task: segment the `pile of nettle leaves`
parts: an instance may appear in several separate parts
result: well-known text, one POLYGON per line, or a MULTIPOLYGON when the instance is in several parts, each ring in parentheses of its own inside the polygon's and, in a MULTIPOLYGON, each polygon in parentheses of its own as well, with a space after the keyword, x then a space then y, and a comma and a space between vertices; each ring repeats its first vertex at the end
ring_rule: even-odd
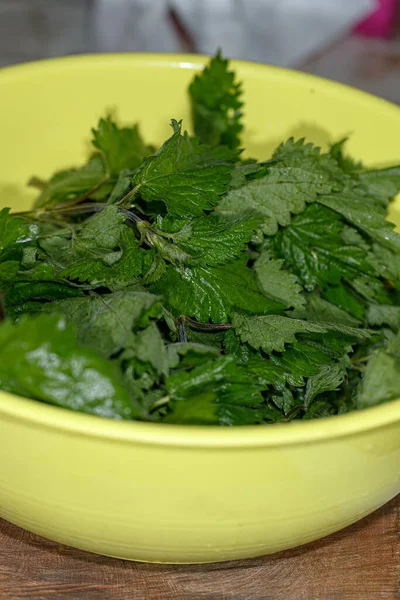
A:
POLYGON ((46 184, 34 179, 41 192, 34 210, 13 217, 6 208, 0 212, 0 279, 5 317, 0 327, 0 388, 11 392, 67 408, 106 417, 192 424, 239 425, 283 422, 327 416, 373 405, 400 396, 400 237, 385 219, 388 204, 400 187, 400 167, 369 171, 343 154, 343 142, 337 143, 325 154, 308 142, 290 139, 279 146, 269 161, 241 160, 242 101, 241 88, 219 54, 189 87, 196 138, 184 133, 179 122, 172 121, 172 135, 157 151, 142 140, 137 126, 120 128, 111 118, 102 119, 93 133, 94 153, 84 166, 56 173, 46 184))

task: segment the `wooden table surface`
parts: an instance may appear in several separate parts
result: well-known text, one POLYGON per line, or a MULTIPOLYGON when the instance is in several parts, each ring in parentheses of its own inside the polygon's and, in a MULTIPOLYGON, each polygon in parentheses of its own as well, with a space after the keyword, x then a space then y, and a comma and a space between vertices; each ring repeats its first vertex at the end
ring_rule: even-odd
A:
POLYGON ((180 566, 132 563, 90 554, 46 540, 0 520, 0 600, 101 600, 105 599, 132 600, 387 600, 400 600, 400 495, 388 504, 357 524, 324 539, 296 549, 257 559, 208 565, 180 566))

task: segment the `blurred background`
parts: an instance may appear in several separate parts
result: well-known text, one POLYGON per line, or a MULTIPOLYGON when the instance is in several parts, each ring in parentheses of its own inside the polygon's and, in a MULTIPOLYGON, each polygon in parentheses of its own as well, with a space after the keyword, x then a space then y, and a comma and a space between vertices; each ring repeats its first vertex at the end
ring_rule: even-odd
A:
POLYGON ((400 104, 400 0, 48 0, 0 0, 0 66, 42 58, 89 52, 139 51, 213 53, 219 46, 227 57, 246 59, 296 68, 350 84, 400 104))

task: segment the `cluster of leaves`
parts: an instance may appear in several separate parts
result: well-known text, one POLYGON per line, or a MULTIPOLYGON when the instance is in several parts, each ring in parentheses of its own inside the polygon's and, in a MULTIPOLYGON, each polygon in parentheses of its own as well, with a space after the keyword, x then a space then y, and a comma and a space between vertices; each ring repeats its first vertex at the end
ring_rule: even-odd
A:
POLYGON ((241 88, 219 54, 189 86, 196 138, 182 131, 181 123, 172 120, 172 135, 157 151, 143 142, 138 127, 120 127, 110 118, 102 119, 93 133, 93 154, 84 166, 56 173, 41 189, 36 206, 28 213, 10 215, 7 209, 0 211, 0 286, 5 319, 0 327, 0 388, 63 407, 107 417, 191 424, 238 425, 283 422, 338 414, 400 397, 400 237, 386 219, 388 204, 400 188, 400 167, 370 171, 344 155, 343 140, 324 153, 308 142, 290 139, 277 148, 271 159, 261 163, 240 160, 241 88))

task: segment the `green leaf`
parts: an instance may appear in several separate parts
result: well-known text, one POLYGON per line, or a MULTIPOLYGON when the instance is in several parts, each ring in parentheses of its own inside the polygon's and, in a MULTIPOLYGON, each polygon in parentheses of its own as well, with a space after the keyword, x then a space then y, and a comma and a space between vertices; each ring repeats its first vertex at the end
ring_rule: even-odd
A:
POLYGON ((167 347, 168 364, 170 369, 186 369, 195 367, 202 363, 218 356, 219 356, 219 352, 217 348, 197 343, 189 343, 187 342, 183 343, 177 342, 179 343, 169 344, 167 347))
POLYGON ((191 370, 172 374, 168 378, 166 384, 170 400, 169 407, 170 411, 164 420, 171 423, 232 425, 237 424, 252 424, 278 420, 282 416, 278 410, 272 408, 265 403, 261 394, 264 384, 254 381, 254 377, 243 368, 236 365, 232 357, 221 357, 191 370))
POLYGON ((331 365, 325 365, 317 375, 311 377, 307 380, 307 384, 304 399, 305 406, 308 408, 317 395, 323 392, 335 390, 341 385, 346 375, 346 370, 343 365, 339 363, 336 363, 331 365))
POLYGON ((250 211, 262 218, 261 231, 267 235, 274 235, 277 231, 279 226, 287 226, 291 221, 292 216, 304 212, 307 203, 314 202, 319 194, 326 194, 339 187, 336 164, 326 155, 321 155, 319 149, 309 144, 304 144, 304 140, 296 142, 291 139, 285 144, 280 146, 275 153, 273 159, 265 164, 263 176, 259 174, 240 188, 231 190, 221 201, 217 207, 218 211, 224 214, 238 213, 244 210, 250 211))
MULTIPOLYGON (((159 235, 153 234, 150 239, 151 243, 158 249, 165 259, 177 263, 181 262, 190 265, 215 266, 227 263, 243 254, 259 223, 257 219, 248 215, 239 216, 232 219, 222 218, 218 215, 212 214, 195 219, 183 221, 182 228, 173 233, 163 234, 171 240, 169 241, 159 235)), ((165 223, 161 223, 162 228, 165 223)))
POLYGON ((122 376, 116 364, 103 358, 93 349, 79 345, 76 340, 76 329, 66 325, 65 319, 56 315, 41 315, 33 319, 23 318, 16 326, 7 320, 0 327, 0 386, 3 390, 73 410, 109 418, 122 419, 142 418, 145 416, 140 406, 132 400, 122 381, 122 376))
POLYGON ((72 287, 65 283, 57 281, 31 281, 27 280, 17 281, 7 288, 5 299, 5 305, 8 315, 14 318, 25 312, 34 313, 41 310, 46 306, 52 306, 55 301, 62 299, 81 297, 83 294, 82 290, 72 287))
POLYGON ((136 334, 133 346, 135 356, 144 363, 149 363, 154 368, 158 375, 167 375, 169 371, 167 354, 163 339, 155 323, 151 322, 148 327, 136 334))
POLYGON ((285 348, 285 344, 296 342, 296 334, 303 333, 323 333, 327 330, 320 325, 276 315, 259 316, 249 317, 243 314, 235 313, 232 320, 233 327, 239 335, 242 341, 248 343, 257 350, 261 348, 264 351, 269 354, 274 351, 283 352, 285 348))
POLYGON ((378 243, 373 243, 372 245, 374 266, 381 277, 387 280, 391 280, 396 288, 400 290, 400 262, 396 254, 388 248, 378 243))
POLYGON ((395 399, 400 398, 400 332, 387 349, 382 349, 375 352, 371 357, 364 372, 360 390, 357 399, 357 408, 365 408, 395 399))
POLYGON ((273 246, 277 255, 283 257, 285 262, 298 277, 306 289, 310 291, 314 289, 316 285, 337 284, 345 277, 350 282, 361 273, 375 275, 375 269, 371 263, 368 248, 365 244, 346 244, 342 237, 344 226, 339 216, 332 211, 316 204, 309 206, 302 214, 295 217, 290 225, 279 232, 273 241, 273 246))
POLYGON ((240 338, 233 329, 228 329, 225 333, 223 337, 223 346, 226 354, 234 356, 236 360, 240 363, 248 361, 251 355, 251 351, 248 345, 241 342, 240 338))
POLYGON ((118 208, 114 206, 107 206, 100 212, 85 223, 79 235, 79 244, 85 248, 97 248, 101 250, 113 250, 117 245, 122 232, 124 230, 126 218, 124 214, 118 211, 118 208))
POLYGON ((229 148, 220 147, 213 149, 208 146, 200 145, 196 139, 190 137, 186 132, 181 136, 181 124, 172 120, 173 134, 154 155, 145 159, 132 181, 134 188, 146 202, 163 200, 169 213, 179 216, 200 216, 204 210, 209 210, 219 201, 219 197, 227 191, 236 156, 229 148))
POLYGON ((324 289, 324 297, 332 304, 336 306, 341 310, 348 313, 360 322, 365 322, 366 304, 364 300, 358 296, 347 284, 341 283, 337 285, 330 285, 324 289))
POLYGON ((97 128, 92 130, 93 136, 93 146, 100 151, 104 159, 109 175, 116 178, 123 169, 135 169, 140 166, 142 160, 152 152, 152 148, 146 145, 142 138, 137 124, 130 127, 119 127, 110 117, 100 119, 97 128))
POLYGON ((258 354, 251 354, 247 361, 243 362, 244 367, 249 376, 255 380, 259 384, 266 388, 271 385, 276 389, 282 391, 290 377, 289 371, 287 371, 279 365, 265 358, 258 354))
POLYGON ((86 193, 102 183, 101 182, 106 180, 106 173, 103 161, 99 155, 94 155, 83 167, 60 171, 54 174, 44 187, 35 204, 37 208, 45 207, 61 203, 86 193))
POLYGON ((9 254, 7 251, 16 246, 21 246, 36 240, 39 234, 38 226, 30 224, 24 219, 10 215, 10 208, 4 208, 0 210, 0 261, 9 259, 9 254))
POLYGON ((388 325, 396 332, 400 327, 400 306, 381 305, 377 304, 371 304, 368 309, 366 317, 367 321, 370 326, 382 326, 383 324, 388 325))
POLYGON ((285 378, 289 385, 296 387, 303 387, 306 378, 317 375, 327 366, 334 364, 339 360, 344 358, 352 349, 348 342, 348 337, 343 341, 340 335, 331 332, 328 334, 320 334, 321 339, 308 339, 303 337, 297 342, 290 345, 286 345, 285 350, 282 354, 271 355, 270 360, 274 365, 279 367, 285 374, 285 378), (331 348, 329 344, 332 340, 327 341, 327 336, 335 336, 340 346, 337 351, 331 348))
MULTIPOLYGON (((27 298, 28 302, 32 292, 28 290, 27 297, 25 291, 23 294, 24 298, 21 300, 18 296, 21 289, 29 290, 29 286, 25 286, 29 282, 36 281, 46 285, 61 284, 63 290, 66 282, 54 282, 55 277, 53 268, 47 264, 39 262, 35 262, 33 267, 29 269, 23 269, 19 261, 6 261, 0 264, 0 289, 7 292, 15 286, 14 292, 18 290, 17 294, 16 303, 24 302, 27 298)), ((80 290, 72 292, 72 295, 81 295, 80 290)), ((8 301, 12 303, 12 293, 8 301)), ((70 294, 67 288, 66 295, 70 294)))
MULTIPOLYGON (((128 227, 124 227, 117 244, 118 250, 105 254, 100 258, 94 258, 92 250, 75 261, 60 272, 59 276, 73 280, 92 284, 103 285, 114 291, 135 283, 148 272, 154 261, 154 253, 150 251, 146 251, 141 248, 133 233, 128 227)), ((99 252, 96 250, 95 255, 99 252)))
POLYGON ((283 304, 288 308, 292 307, 300 310, 305 305, 305 300, 302 294, 302 288, 298 283, 297 277, 293 274, 282 269, 284 261, 281 259, 274 259, 268 251, 263 251, 255 262, 254 267, 260 287, 266 296, 283 304))
POLYGON ((78 326, 78 340, 82 343, 95 348, 106 357, 114 355, 126 346, 134 344, 133 330, 141 326, 147 325, 150 317, 157 317, 160 312, 160 298, 146 292, 133 292, 125 291, 110 294, 86 296, 86 297, 60 301, 44 307, 48 310, 64 315, 68 322, 78 326))
POLYGON ((361 182, 367 189, 369 194, 375 198, 380 198, 384 206, 387 206, 388 202, 397 195, 400 190, 400 165, 388 168, 367 170, 359 175, 361 182))
POLYGON ((242 117, 241 84, 236 82, 235 74, 228 70, 228 61, 223 59, 219 51, 200 74, 195 76, 189 88, 192 111, 192 116, 195 133, 201 142, 213 146, 226 145, 234 149, 240 146, 240 134, 243 128, 242 117))
POLYGON ((239 335, 243 342, 247 342, 256 350, 260 349, 269 354, 275 351, 282 352, 285 350, 285 344, 296 342, 296 335, 309 333, 322 334, 331 331, 335 331, 356 339, 368 339, 369 333, 364 330, 326 323, 320 324, 290 318, 277 315, 255 316, 247 316, 243 314, 235 313, 232 320, 232 325, 239 335))
POLYGON ((164 295, 167 305, 176 317, 184 315, 196 318, 199 322, 207 322, 211 319, 214 323, 227 323, 234 307, 254 313, 276 312, 282 310, 282 305, 266 298, 259 289, 253 273, 243 260, 239 259, 222 267, 202 267, 178 269, 172 266, 168 267, 164 278, 149 289, 154 293, 164 295))
POLYGON ((340 214, 351 224, 361 231, 388 248, 397 254, 400 254, 400 235, 394 231, 394 225, 386 220, 385 212, 376 210, 368 203, 363 195, 348 191, 327 196, 323 195, 318 198, 319 202, 340 214))
POLYGON ((131 189, 132 185, 131 183, 131 179, 134 174, 134 170, 123 169, 119 174, 115 184, 109 197, 107 201, 108 204, 116 204, 122 200, 131 189))
POLYGON ((90 284, 104 285, 113 291, 134 283, 150 269, 154 261, 154 251, 146 251, 140 248, 133 232, 125 223, 126 217, 114 206, 108 206, 91 219, 85 222, 80 232, 74 235, 70 240, 60 236, 54 236, 39 240, 39 246, 44 252, 42 259, 51 263, 54 267, 59 277, 90 284))
POLYGON ((315 293, 305 294, 306 306, 304 317, 308 320, 318 322, 325 322, 349 326, 352 327, 356 327, 361 325, 361 321, 351 316, 347 311, 343 310, 336 305, 329 302, 315 293))
POLYGON ((0 290, 4 291, 8 286, 14 282, 17 277, 18 272, 20 264, 18 261, 7 261, 0 263, 0 290))
POLYGON ((347 174, 353 175, 357 174, 361 171, 363 167, 361 161, 356 161, 347 155, 345 155, 343 149, 346 142, 348 138, 344 138, 339 141, 331 145, 329 152, 330 156, 335 160, 342 171, 347 174))
MULTIPOLYGON (((320 148, 312 143, 308 142, 303 138, 295 141, 293 137, 278 146, 273 155, 271 163, 276 162, 283 166, 293 168, 299 168, 317 177, 332 189, 339 190, 343 188, 350 179, 346 173, 341 168, 331 153, 322 153, 320 148)), ((266 165, 270 164, 267 161, 266 165)))
POLYGON ((233 171, 231 175, 230 189, 237 189, 243 187, 247 182, 264 175, 267 171, 263 164, 257 163, 256 161, 252 161, 246 164, 242 160, 242 163, 238 164, 233 171))

